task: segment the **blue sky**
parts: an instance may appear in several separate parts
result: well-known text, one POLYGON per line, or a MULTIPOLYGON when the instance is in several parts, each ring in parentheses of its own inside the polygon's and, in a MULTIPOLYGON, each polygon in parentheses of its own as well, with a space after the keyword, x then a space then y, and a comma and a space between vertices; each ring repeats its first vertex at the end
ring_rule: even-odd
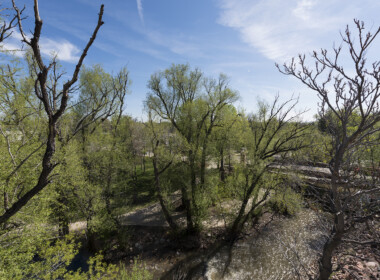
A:
MULTIPOLYGON (((85 45, 96 23, 100 5, 103 1, 105 5, 104 24, 101 29, 95 43, 85 60, 86 65, 100 63, 107 71, 116 73, 123 65, 128 67, 132 81, 131 92, 126 101, 126 113, 138 118, 143 118, 143 101, 148 90, 146 85, 150 75, 156 71, 165 69, 173 63, 188 63, 193 67, 199 67, 208 76, 217 76, 221 71, 231 78, 230 86, 239 92, 241 97, 237 105, 249 112, 255 111, 257 99, 272 101, 277 92, 284 101, 294 94, 300 97, 299 109, 311 109, 305 115, 305 119, 311 119, 316 112, 318 99, 315 94, 308 90, 293 78, 280 74, 274 66, 275 62, 282 63, 298 53, 307 53, 314 49, 331 48, 334 42, 340 43, 339 31, 343 31, 348 23, 352 25, 354 17, 365 21, 367 27, 373 30, 380 25, 378 14, 380 1, 376 0, 287 0, 105 0, 101 1, 95 0, 40 0, 40 14, 44 22, 41 43, 42 50, 46 54, 56 51, 65 69, 70 73, 81 50, 85 45)), ((29 24, 33 24, 32 1, 15 0, 19 6, 26 5, 29 24)), ((11 48, 17 45, 18 36, 15 32, 14 38, 7 41, 6 47, 11 48)), ((374 54, 380 45, 376 43, 371 50, 374 54)))

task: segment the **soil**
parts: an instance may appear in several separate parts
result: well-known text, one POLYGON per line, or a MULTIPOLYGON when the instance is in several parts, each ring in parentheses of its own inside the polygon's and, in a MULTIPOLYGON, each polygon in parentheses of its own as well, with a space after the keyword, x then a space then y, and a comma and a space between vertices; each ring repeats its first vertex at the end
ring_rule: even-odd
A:
MULTIPOLYGON (((162 279, 170 271, 182 266, 189 260, 200 259, 225 241, 226 228, 222 224, 206 227, 199 236, 189 236, 182 233, 172 234, 166 223, 158 223, 161 218, 150 220, 151 225, 145 223, 148 219, 141 219, 141 225, 128 225, 126 221, 132 221, 137 217, 158 217, 160 212, 156 212, 158 205, 152 205, 146 208, 135 211, 125 216, 124 225, 120 232, 124 233, 126 238, 123 246, 119 236, 115 236, 108 244, 101 244, 106 261, 113 263, 125 263, 128 269, 132 268, 135 260, 139 260, 149 272, 153 274, 154 279, 162 279)), ((369 231, 365 224, 361 224, 345 238, 351 240, 371 240, 375 243, 367 244, 345 243, 340 246, 334 256, 333 261, 334 272, 331 279, 360 279, 367 280, 380 279, 380 249, 379 245, 380 227, 380 221, 371 221, 374 231, 369 231)), ((261 234, 264 227, 273 221, 277 221, 286 218, 266 212, 253 227, 248 225, 240 238, 244 239, 261 234)), ((318 270, 317 264, 312 269, 318 270)))
MULTIPOLYGON (((226 231, 224 227, 213 227, 205 230, 197 236, 189 236, 181 233, 175 234, 170 233, 169 228, 156 226, 152 227, 148 226, 124 226, 124 230, 129 233, 128 240, 128 244, 131 244, 126 248, 121 248, 115 238, 114 245, 111 249, 104 252, 106 261, 114 263, 124 262, 128 268, 132 268, 135 258, 144 263, 146 269, 152 273, 154 279, 160 279, 168 272, 173 269, 179 264, 189 259, 193 259, 204 255, 211 251, 225 242, 226 235, 226 231)), ((268 213, 263 215, 259 222, 253 227, 250 225, 240 238, 247 238, 250 236, 259 234, 261 228, 266 225, 274 219, 279 219, 281 218, 268 213)))
POLYGON ((377 217, 377 219, 369 222, 370 224, 368 228, 366 224, 358 224, 356 228, 346 236, 346 240, 357 241, 362 242, 362 244, 354 242, 344 242, 338 249, 333 258, 333 264, 334 272, 331 278, 335 280, 340 279, 345 279, 354 280, 358 279, 367 280, 376 280, 380 279, 380 217, 377 217))

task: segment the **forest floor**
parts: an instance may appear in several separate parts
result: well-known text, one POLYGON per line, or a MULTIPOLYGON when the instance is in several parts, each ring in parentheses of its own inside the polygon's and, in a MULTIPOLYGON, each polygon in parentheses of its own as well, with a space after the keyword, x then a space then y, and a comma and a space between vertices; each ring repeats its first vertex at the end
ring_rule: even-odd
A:
POLYGON ((333 267, 334 271, 332 279, 336 280, 341 279, 350 279, 354 280, 358 279, 367 280, 375 280, 380 279, 380 215, 374 220, 368 222, 373 224, 372 226, 373 230, 369 230, 365 223, 357 224, 354 230, 350 232, 346 238, 348 240, 358 241, 356 242, 345 242, 340 246, 335 254, 333 261, 333 267))

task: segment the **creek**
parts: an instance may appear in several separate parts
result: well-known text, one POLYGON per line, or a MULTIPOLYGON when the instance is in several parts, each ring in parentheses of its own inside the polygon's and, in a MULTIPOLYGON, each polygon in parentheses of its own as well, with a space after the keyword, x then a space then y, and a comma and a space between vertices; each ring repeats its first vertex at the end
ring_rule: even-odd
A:
POLYGON ((244 238, 235 242, 232 246, 228 245, 222 246, 210 255, 206 256, 197 256, 181 264, 164 276, 164 279, 208 279, 212 280, 231 279, 236 280, 251 279, 280 280, 307 279, 307 274, 317 267, 317 261, 326 239, 326 235, 329 230, 330 223, 326 218, 322 218, 313 211, 308 209, 304 209, 295 216, 290 218, 282 218, 272 221, 266 226, 262 228, 258 234, 244 238))

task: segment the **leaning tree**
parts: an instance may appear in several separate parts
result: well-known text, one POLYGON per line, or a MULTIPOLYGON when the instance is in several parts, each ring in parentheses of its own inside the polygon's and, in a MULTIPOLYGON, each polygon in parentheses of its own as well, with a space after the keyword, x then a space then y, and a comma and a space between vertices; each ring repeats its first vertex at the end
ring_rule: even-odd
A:
MULTIPOLYGON (((66 82, 61 82, 65 73, 60 73, 58 63, 55 55, 52 59, 48 60, 42 55, 40 45, 40 40, 43 24, 38 5, 38 0, 34 0, 34 29, 30 35, 25 32, 23 25, 24 19, 22 12, 16 5, 14 0, 12 0, 13 10, 15 15, 8 24, 4 24, 0 29, 1 41, 8 38, 12 31, 17 27, 22 41, 30 51, 27 56, 29 57, 28 63, 30 67, 30 77, 33 81, 33 94, 39 105, 44 113, 43 122, 46 126, 46 134, 41 139, 44 151, 36 181, 34 185, 26 189, 17 196, 17 200, 7 207, 4 212, 0 214, 0 225, 4 225, 7 221, 17 213, 34 197, 53 181, 52 172, 59 163, 55 156, 57 148, 56 140, 61 136, 60 126, 63 117, 70 109, 73 105, 69 103, 69 99, 75 92, 75 85, 78 79, 83 62, 90 48, 94 42, 100 28, 104 24, 103 19, 104 5, 101 5, 96 25, 92 34, 81 54, 72 74, 66 82)), ((116 112, 121 104, 126 92, 126 82, 121 82, 111 90, 101 91, 97 94, 89 96, 87 98, 93 105, 90 110, 86 110, 74 126, 75 130, 70 132, 67 138, 69 140, 84 127, 100 120, 104 120, 116 112)), ((13 175, 28 161, 34 152, 16 163, 10 174, 13 175)), ((7 76, 1 75, 1 82, 12 81, 17 81, 17 72, 11 73, 7 76)), ((7 94, 15 97, 24 93, 12 90, 8 87, 3 87, 3 89, 8 91, 1 94, 7 94)), ((121 75, 125 74, 127 78, 127 73, 125 70, 121 75)), ((129 80, 123 77, 123 81, 129 80)))
POLYGON ((321 101, 319 105, 319 116, 326 121, 331 138, 331 155, 329 163, 329 168, 331 172, 331 209, 334 216, 333 228, 324 246, 319 269, 319 279, 328 279, 332 272, 332 256, 336 248, 344 241, 345 235, 356 224, 372 218, 380 211, 379 207, 376 203, 380 190, 378 182, 367 176, 359 176, 352 171, 353 159, 362 148, 372 144, 379 145, 379 140, 374 137, 380 129, 379 125, 380 117, 380 61, 369 63, 367 59, 369 49, 380 32, 380 27, 375 30, 367 32, 363 22, 355 19, 354 24, 357 35, 353 34, 348 25, 342 35, 342 44, 338 47, 334 47, 331 53, 322 48, 320 52, 314 51, 311 55, 312 64, 308 62, 305 55, 299 55, 297 59, 292 59, 290 63, 285 63, 282 67, 276 65, 281 73, 295 77, 317 94, 321 101), (348 51, 348 60, 354 68, 348 68, 347 59, 343 60, 343 51, 348 51))

